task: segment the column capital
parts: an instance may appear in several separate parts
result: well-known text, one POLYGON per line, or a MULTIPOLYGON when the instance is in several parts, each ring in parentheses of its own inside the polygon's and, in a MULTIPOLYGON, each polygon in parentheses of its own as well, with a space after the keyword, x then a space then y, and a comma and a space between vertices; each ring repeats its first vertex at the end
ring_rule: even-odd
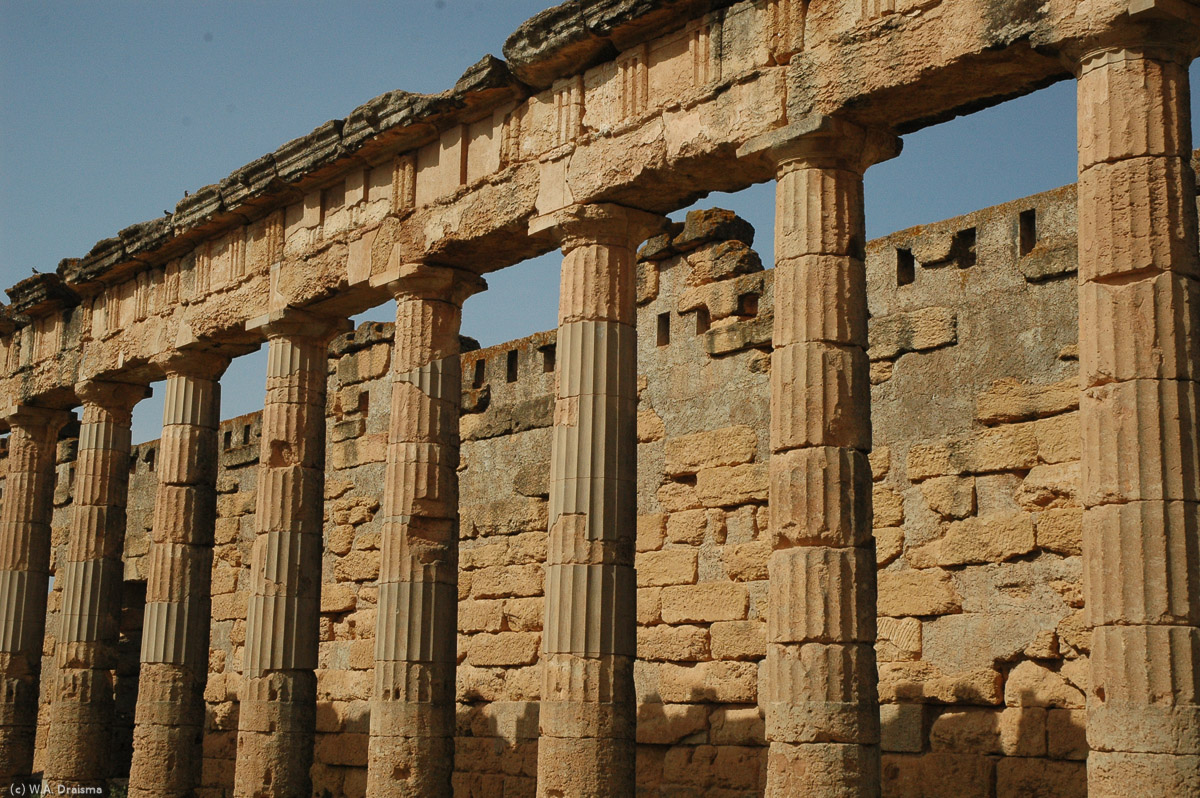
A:
POLYGON ((292 307, 287 307, 270 311, 266 314, 247 320, 245 326, 248 331, 261 331, 268 339, 277 338, 305 338, 317 340, 330 340, 337 335, 354 328, 349 319, 324 315, 292 307))
POLYGON ((371 287, 381 287, 391 292, 395 300, 410 298, 445 301, 460 306, 471 296, 488 288, 485 279, 472 271, 420 261, 415 261, 400 264, 396 267, 370 277, 371 287))
POLYGON ((529 235, 552 237, 558 241, 564 253, 588 244, 601 244, 634 248, 642 241, 666 227, 667 219, 663 216, 611 203, 578 204, 530 220, 529 235))
POLYGON ((96 379, 90 379, 75 383, 74 391, 78 399, 85 405, 98 406, 120 415, 127 415, 138 402, 150 395, 150 387, 144 384, 96 379))
POLYGON ((1131 51, 1156 60, 1173 61, 1187 67, 1190 61, 1200 56, 1200 6, 1181 0, 1093 0, 1091 11, 1096 18, 1087 33, 1062 46, 1061 59, 1078 77, 1096 64, 1105 62, 1111 55, 1131 51))
POLYGON ((232 361, 229 356, 210 351, 174 350, 152 358, 152 362, 168 376, 181 375, 195 378, 212 380, 219 379, 232 361))
POLYGON ((21 404, 0 408, 0 418, 8 424, 10 428, 28 428, 38 426, 46 426, 56 431, 68 422, 71 416, 70 411, 21 404))
POLYGON ((872 165, 894 158, 902 151, 902 139, 888 131, 876 128, 866 128, 838 117, 813 114, 788 125, 753 138, 740 147, 737 154, 743 158, 756 156, 768 158, 781 170, 804 167, 841 168, 862 173, 872 165))

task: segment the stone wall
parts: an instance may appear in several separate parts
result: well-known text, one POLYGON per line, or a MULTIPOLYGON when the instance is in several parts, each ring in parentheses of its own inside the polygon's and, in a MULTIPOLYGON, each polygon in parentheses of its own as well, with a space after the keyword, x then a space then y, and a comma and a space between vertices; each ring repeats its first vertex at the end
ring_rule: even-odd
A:
MULTIPOLYGON (((1084 721, 1088 636, 1082 612, 1075 264, 1074 189, 1069 187, 938 224, 904 231, 869 244, 876 545, 879 568, 879 661, 885 793, 900 795, 1084 795, 1084 721)), ((763 724, 756 702, 765 642, 770 338, 773 276, 750 247, 754 231, 731 213, 699 212, 643 247, 639 270, 638 554, 638 780, 640 795, 761 795, 765 770, 763 724)), ((534 795, 537 756, 539 677, 555 335, 551 332, 463 355, 457 795, 534 795)), ((367 324, 336 341, 331 351, 320 664, 314 792, 358 797, 364 793, 379 561, 379 511, 386 449, 391 324, 367 324)), ((258 454, 259 416, 254 414, 223 422, 212 602, 213 619, 202 795, 223 797, 232 791, 258 454)), ((127 607, 123 636, 134 690, 144 561, 153 511, 156 441, 133 448, 126 557, 127 607)), ((64 555, 75 444, 60 443, 54 538, 56 559, 64 555)), ((113 740, 114 756, 129 760, 133 695, 121 700, 130 712, 113 740)), ((52 654, 60 590, 52 591, 46 653, 52 654)), ((50 684, 54 658, 47 656, 42 684, 50 684)))

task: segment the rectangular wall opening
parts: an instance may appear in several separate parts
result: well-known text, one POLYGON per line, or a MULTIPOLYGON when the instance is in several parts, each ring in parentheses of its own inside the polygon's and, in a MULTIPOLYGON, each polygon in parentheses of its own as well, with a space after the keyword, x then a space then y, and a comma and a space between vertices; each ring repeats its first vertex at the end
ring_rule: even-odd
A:
POLYGON ((506 382, 511 383, 516 382, 518 378, 518 371, 519 367, 518 362, 519 351, 514 349, 507 352, 506 373, 506 382))
POLYGON ((657 337, 656 342, 659 347, 667 346, 670 342, 670 313, 666 312, 658 315, 657 320, 657 337))
POLYGON ((1029 254, 1035 247, 1037 243, 1037 214, 1036 209, 1029 209, 1019 213, 1019 254, 1023 257, 1029 254))
POLYGON ((481 359, 475 361, 473 378, 472 383, 472 388, 477 389, 482 388, 485 380, 485 360, 481 358, 481 359))
POLYGON ((231 448, 232 442, 232 431, 228 429, 224 431, 223 440, 223 448, 227 450, 227 449, 231 448))
POLYGON ((758 315, 759 301, 759 296, 756 292, 739 295, 738 302, 738 315, 746 317, 755 317, 758 315))
POLYGON ((251 425, 247 424, 243 426, 242 435, 242 445, 248 445, 251 440, 251 432, 252 430, 251 425))
POLYGON ((549 345, 541 348, 542 357, 543 373, 553 373, 556 367, 556 349, 555 345, 549 345))
POLYGON ((702 334, 708 331, 711 324, 709 311, 707 307, 702 306, 696 310, 696 335, 702 334))
POLYGON ((960 268, 969 268, 976 265, 977 259, 976 245, 977 241, 977 233, 976 228, 972 227, 957 232, 954 237, 953 248, 960 268))
POLYGON ((914 256, 911 249, 903 248, 896 248, 897 260, 897 286, 903 286, 915 283, 915 270, 916 264, 914 256))

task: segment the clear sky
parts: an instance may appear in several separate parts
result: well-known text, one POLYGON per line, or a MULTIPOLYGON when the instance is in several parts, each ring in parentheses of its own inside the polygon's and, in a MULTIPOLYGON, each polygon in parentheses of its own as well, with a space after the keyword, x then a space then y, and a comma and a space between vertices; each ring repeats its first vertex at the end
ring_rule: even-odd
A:
MULTIPOLYGON (((106 1, 0 0, 0 287, 7 287, 37 270, 50 272, 62 258, 83 256, 96 241, 173 208, 183 193, 220 180, 234 169, 389 89, 441 92, 487 52, 499 55, 504 40, 523 20, 552 4, 552 0, 393 0, 389 2, 286 0, 106 1)), ((873 237, 1063 185, 1075 180, 1075 99, 1073 82, 1067 81, 1016 101, 907 136, 902 157, 869 170, 866 182, 868 232, 873 237)), ((463 331, 489 346, 556 325, 557 259, 550 255, 489 277, 490 290, 467 301, 463 331)), ((264 379, 261 355, 237 360, 224 379, 223 418, 261 408, 264 379)), ((735 195, 713 195, 697 205, 734 207, 758 228, 757 248, 770 263, 774 189, 768 183, 735 195)), ((161 389, 135 412, 135 441, 157 437, 161 418, 161 389)), ((1192 66, 1192 103, 1200 120, 1200 70, 1192 66)), ((381 306, 364 317, 388 320, 392 308, 381 306)))

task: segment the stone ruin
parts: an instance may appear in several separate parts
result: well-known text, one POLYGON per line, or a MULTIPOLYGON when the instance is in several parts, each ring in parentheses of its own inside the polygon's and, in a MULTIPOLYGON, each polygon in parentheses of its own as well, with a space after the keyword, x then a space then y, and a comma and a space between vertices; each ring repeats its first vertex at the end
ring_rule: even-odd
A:
POLYGON ((385 94, 180 201, 172 215, 139 225, 11 288, 0 318, 4 485, 0 508, 0 791, 118 789, 143 798, 362 796, 1200 796, 1200 255, 1187 67, 1200 52, 1200 5, 1190 0, 808 0, 575 0, 540 13, 442 95, 385 94), (899 152, 899 135, 1072 76, 1078 80, 1080 182, 1071 187, 865 242, 861 175, 899 152), (558 247, 564 254, 558 329, 480 351, 458 335, 462 304, 491 272, 558 247), (704 194, 776 180, 775 268, 764 270, 749 225, 728 211, 696 211, 674 226, 662 217, 704 194), (263 412, 220 422, 218 397, 224 368, 266 341, 269 355, 263 412), (131 447, 131 408, 165 378, 162 439, 131 447), (397 322, 349 328, 348 317, 394 300, 397 322))

